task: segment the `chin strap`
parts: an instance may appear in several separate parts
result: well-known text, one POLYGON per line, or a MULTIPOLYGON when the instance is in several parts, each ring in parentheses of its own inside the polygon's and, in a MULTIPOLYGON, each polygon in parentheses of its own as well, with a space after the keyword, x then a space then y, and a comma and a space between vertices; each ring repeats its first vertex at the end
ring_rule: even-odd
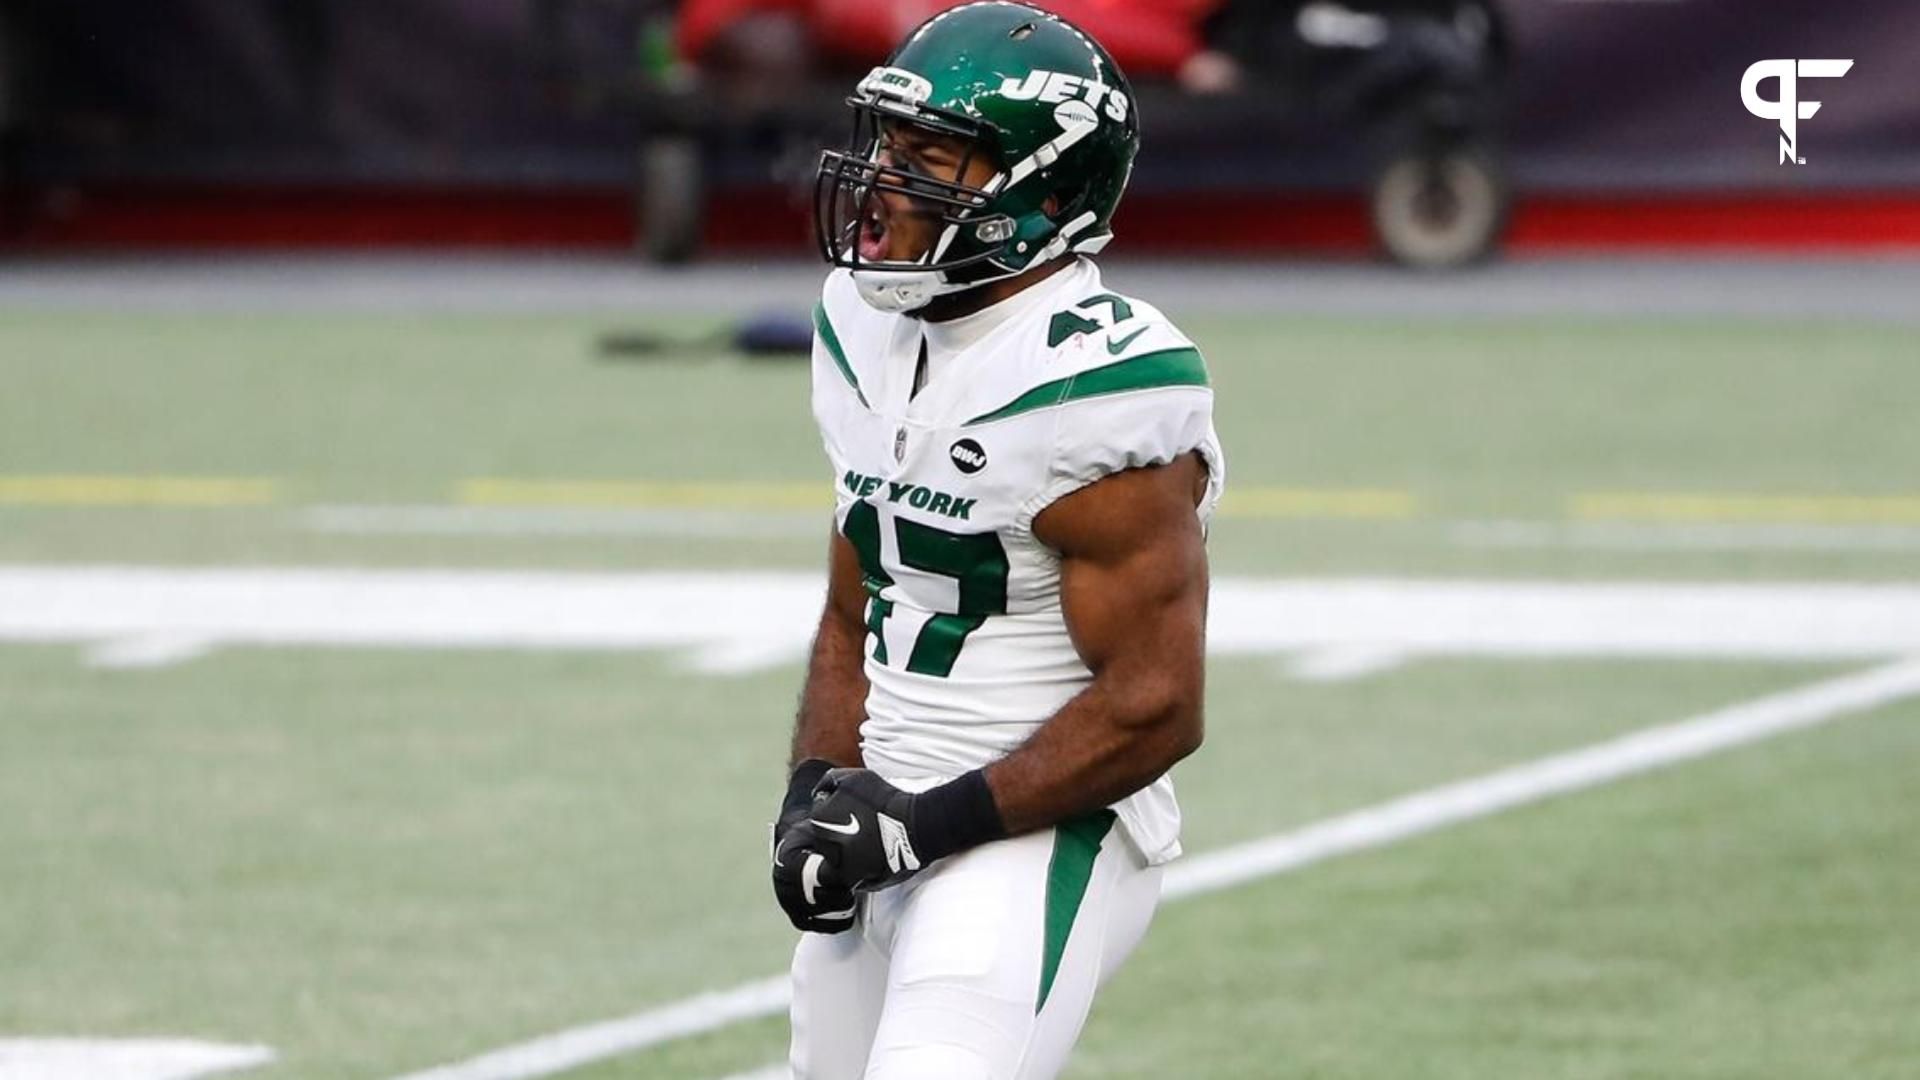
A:
POLYGON ((937 296, 956 291, 957 287, 943 281, 940 273, 932 271, 869 271, 856 269, 851 272, 861 299, 871 307, 883 312, 898 314, 914 311, 924 306, 937 296))
POLYGON ((875 309, 893 314, 907 313, 920 309, 937 297, 955 294, 1014 277, 1039 264, 1038 260, 1027 266, 970 282, 954 283, 946 281, 941 271, 871 271, 853 270, 852 274, 861 299, 875 309))
POLYGON ((947 282, 944 271, 878 270, 852 269, 852 275, 861 298, 871 307, 894 315, 916 311, 937 297, 965 291, 1014 277, 1037 265, 1042 265, 1069 251, 1087 254, 1099 252, 1111 239, 1111 233, 1102 232, 1076 243, 1074 238, 1094 224, 1096 215, 1089 211, 1068 222, 1020 268, 964 283, 947 282))

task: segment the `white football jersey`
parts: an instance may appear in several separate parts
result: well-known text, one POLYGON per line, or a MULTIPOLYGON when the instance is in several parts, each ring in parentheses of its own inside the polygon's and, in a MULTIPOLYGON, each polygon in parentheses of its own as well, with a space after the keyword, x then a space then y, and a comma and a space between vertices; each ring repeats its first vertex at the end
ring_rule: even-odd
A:
MULTIPOLYGON (((913 317, 878 312, 861 301, 847 270, 830 274, 815 314, 812 404, 836 478, 838 528, 859 552, 869 597, 865 672, 871 684, 861 736, 865 765, 907 790, 921 790, 1008 755, 1093 678, 1069 638, 1060 603, 1060 556, 1032 535, 1033 518, 1055 500, 1117 471, 1171 461, 1197 449, 1208 467, 1208 490, 1197 511, 1204 529, 1224 488, 1224 460, 1212 423, 1212 393, 1197 349, 1154 306, 1104 290, 1097 266, 1084 260, 964 321, 967 343, 938 363, 918 395, 911 393, 926 325, 913 317)), ((1149 864, 1178 855, 1179 811, 1168 776, 1113 806, 1127 835, 1149 864)))

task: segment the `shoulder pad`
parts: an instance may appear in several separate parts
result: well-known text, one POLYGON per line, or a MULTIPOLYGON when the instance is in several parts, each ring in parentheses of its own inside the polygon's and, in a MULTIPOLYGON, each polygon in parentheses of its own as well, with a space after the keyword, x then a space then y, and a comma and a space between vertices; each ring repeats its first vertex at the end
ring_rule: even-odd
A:
POLYGON ((967 421, 971 424, 989 423, 1031 411, 1116 394, 1172 387, 1208 388, 1209 384, 1205 363, 1192 342, 1157 309, 1144 302, 1105 293, 1079 301, 1048 318, 1045 340, 1033 353, 1023 384, 1028 388, 967 421))

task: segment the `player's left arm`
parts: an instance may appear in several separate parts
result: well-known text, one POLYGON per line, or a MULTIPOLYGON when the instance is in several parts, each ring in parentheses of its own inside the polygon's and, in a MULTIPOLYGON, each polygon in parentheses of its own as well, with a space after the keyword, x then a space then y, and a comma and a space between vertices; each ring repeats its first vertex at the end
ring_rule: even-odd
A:
POLYGON ((1204 540, 1196 510, 1209 482, 1200 455, 1191 452, 1165 465, 1122 470, 1060 498, 1035 517, 1033 534, 1060 554, 1063 614, 1076 648, 1095 679, 1007 757, 920 794, 905 793, 866 769, 835 769, 816 787, 812 821, 829 830, 806 835, 826 855, 836 879, 864 888, 882 887, 904 879, 927 863, 991 840, 1038 829, 1112 804, 1152 782, 1201 744, 1205 625, 1208 579, 1204 540))
POLYGON ((1012 753, 984 770, 1003 824, 1010 835, 1037 829, 1114 803, 1153 782, 1200 745, 1203 735, 1204 647, 1209 567, 1196 508, 1207 487, 1207 471, 1197 452, 1167 464, 1118 472, 1057 500, 1034 519, 1033 534, 1061 555, 1061 609, 1076 649, 1095 680, 1012 753))

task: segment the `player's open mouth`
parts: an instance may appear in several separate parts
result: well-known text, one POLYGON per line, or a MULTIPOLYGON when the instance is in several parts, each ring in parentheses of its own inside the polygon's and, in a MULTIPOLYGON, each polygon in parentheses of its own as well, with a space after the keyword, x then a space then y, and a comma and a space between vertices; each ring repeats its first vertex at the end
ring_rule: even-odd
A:
POLYGON ((858 253, 861 260, 871 262, 885 261, 889 250, 889 228, 884 216, 878 208, 870 207, 863 216, 858 239, 858 253))

